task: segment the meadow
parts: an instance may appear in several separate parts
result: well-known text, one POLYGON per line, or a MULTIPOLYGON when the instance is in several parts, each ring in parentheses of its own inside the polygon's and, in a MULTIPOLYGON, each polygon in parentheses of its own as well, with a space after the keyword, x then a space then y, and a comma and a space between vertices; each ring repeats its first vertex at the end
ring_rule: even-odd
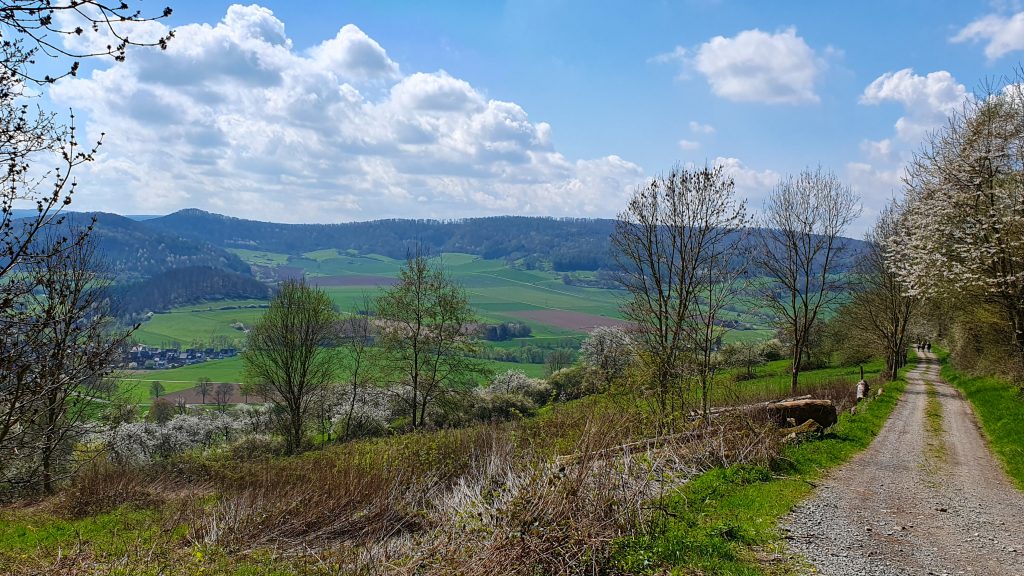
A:
MULTIPOLYGON (((534 338, 556 339, 581 336, 593 325, 621 323, 622 318, 619 310, 625 293, 616 290, 566 285, 560 273, 542 270, 529 270, 512 267, 503 260, 489 260, 467 254, 447 253, 440 256, 441 263, 453 279, 463 286, 481 321, 486 323, 527 322, 532 328, 534 338)), ((404 261, 373 254, 357 254, 330 249, 293 255, 233 249, 232 251, 254 266, 284 266, 301 270, 310 283, 320 286, 343 312, 361 310, 366 298, 373 298, 395 281, 404 261)), ((154 345, 177 343, 183 346, 224 338, 233 341, 244 340, 244 334, 230 325, 237 323, 249 326, 261 313, 260 309, 251 307, 267 303, 256 301, 230 301, 180 307, 154 316, 142 324, 135 337, 140 343, 154 345)), ((723 319, 745 322, 751 325, 750 330, 735 330, 727 334, 726 341, 760 340, 770 335, 770 320, 750 301, 740 301, 723 314, 723 319)))

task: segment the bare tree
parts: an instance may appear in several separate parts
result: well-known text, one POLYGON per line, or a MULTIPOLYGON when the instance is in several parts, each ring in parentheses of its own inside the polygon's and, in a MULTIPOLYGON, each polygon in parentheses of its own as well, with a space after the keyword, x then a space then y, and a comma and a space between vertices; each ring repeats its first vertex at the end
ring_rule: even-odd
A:
POLYGON ((203 405, 204 403, 205 405, 207 396, 210 392, 212 387, 212 380, 207 377, 200 377, 196 382, 196 387, 201 396, 203 405))
POLYGON ((214 400, 220 410, 224 411, 229 403, 234 391, 235 387, 234 383, 224 382, 220 382, 216 387, 214 391, 214 400))
POLYGON ((755 257, 761 271, 767 279, 764 288, 764 299, 768 306, 778 317, 781 325, 791 339, 791 391, 796 391, 806 345, 822 311, 835 304, 847 286, 847 279, 838 274, 841 258, 846 248, 841 236, 852 221, 860 215, 859 197, 834 174, 819 167, 782 180, 774 189, 765 206, 760 231, 761 246, 755 257))
MULTIPOLYGON (((140 43, 126 39, 128 29, 147 19, 124 2, 109 5, 95 0, 61 3, 48 0, 0 0, 0 175, 0 358, 0 452, 17 443, 14 439, 33 427, 41 399, 37 366, 46 361, 38 354, 45 344, 36 341, 47 332, 30 333, 25 328, 38 325, 40 310, 34 300, 48 289, 42 285, 48 274, 26 273, 27 269, 67 270, 67 255, 83 247, 92 226, 79 229, 63 228, 61 234, 49 233, 64 223, 63 208, 71 203, 76 187, 71 174, 75 168, 92 159, 96 147, 82 147, 77 138, 74 115, 65 126, 56 115, 30 104, 40 85, 77 72, 80 58, 105 55, 122 60, 128 47, 140 43), (62 43, 67 36, 87 37, 99 35, 116 39, 105 49, 80 53, 65 49, 62 43), (38 73, 45 58, 65 71, 51 76, 38 73), (64 27, 57 13, 80 14, 80 23, 64 27), (14 210, 18 207, 32 207, 32 215, 20 219, 14 210)), ((153 40, 155 45, 165 46, 171 34, 153 40)), ((14 462, 4 453, 0 464, 14 462)), ((156 18, 170 15, 169 8, 156 18)))
MULTIPOLYGON (((29 356, 20 358, 21 370, 4 377, 3 397, 8 400, 17 399, 17 405, 4 404, 4 422, 16 417, 14 437, 0 438, 0 461, 19 463, 22 477, 17 481, 38 486, 47 493, 53 493, 56 481, 72 471, 71 447, 86 433, 90 405, 104 390, 98 383, 106 379, 130 330, 114 330, 108 319, 105 289, 109 282, 101 273, 92 242, 73 244, 53 257, 19 268, 22 275, 29 276, 37 287, 25 303, 28 323, 22 326, 20 348, 29 352, 29 356)), ((0 465, 0 479, 16 481, 4 474, 4 466, 0 465)))
POLYGON ((570 350, 562 348, 557 348, 546 353, 544 357, 545 370, 548 376, 572 365, 573 360, 573 356, 570 350))
POLYGON ((279 407, 286 419, 286 446, 291 454, 301 450, 304 438, 304 425, 314 397, 335 379, 339 368, 337 346, 338 315, 330 298, 322 290, 308 286, 304 281, 285 281, 267 311, 253 326, 242 354, 245 377, 260 395, 279 407))
POLYGON ((463 288, 449 278, 440 263, 433 263, 419 250, 409 255, 400 273, 399 283, 381 295, 377 301, 379 340, 389 370, 397 379, 396 383, 402 391, 398 399, 407 406, 413 429, 425 425, 428 407, 441 396, 455 387, 469 385, 476 377, 487 373, 486 366, 469 356, 478 351, 478 343, 474 333, 476 318, 463 288))
POLYGON ((342 358, 343 372, 348 375, 348 406, 345 418, 344 440, 350 436, 352 420, 359 397, 363 389, 370 384, 378 358, 373 347, 373 326, 370 316, 373 312, 373 303, 368 295, 364 295, 361 309, 352 311, 342 323, 342 358))
MULTIPOLYGON (((716 282, 729 276, 728 270, 735 264, 731 259, 735 233, 747 223, 744 203, 735 201, 733 181, 718 167, 691 169, 676 167, 670 172, 636 189, 626 209, 619 216, 612 242, 614 256, 621 272, 620 281, 629 295, 623 309, 623 315, 635 325, 635 338, 641 350, 640 357, 653 384, 658 406, 663 416, 671 415, 683 402, 687 368, 693 368, 695 344, 710 347, 714 339, 714 324, 726 296, 733 294, 733 286, 715 287, 716 282), (699 300, 710 295, 715 301, 699 300)), ((700 353, 709 363, 697 363, 699 373, 710 377, 710 354, 700 353)))

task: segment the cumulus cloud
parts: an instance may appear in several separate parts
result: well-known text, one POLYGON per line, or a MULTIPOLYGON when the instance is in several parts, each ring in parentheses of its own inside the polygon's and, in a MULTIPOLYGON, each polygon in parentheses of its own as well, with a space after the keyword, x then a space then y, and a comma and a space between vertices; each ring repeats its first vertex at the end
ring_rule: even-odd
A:
POLYGON ((1024 12, 1018 12, 1009 17, 997 14, 991 14, 975 20, 960 30, 951 40, 955 43, 968 42, 985 42, 985 55, 990 60, 995 60, 1013 51, 1024 50, 1024 12))
POLYGON ((913 69, 908 68, 893 72, 888 72, 875 79, 864 91, 860 99, 861 104, 875 105, 885 102, 901 103, 906 114, 897 120, 895 127, 897 137, 904 141, 916 143, 929 131, 941 125, 949 115, 969 97, 967 90, 948 71, 936 71, 923 76, 914 74, 913 69))
POLYGON ((748 198, 755 207, 768 196, 771 191, 781 179, 781 175, 776 171, 769 169, 759 171, 749 167, 740 160, 733 157, 716 157, 712 163, 717 166, 722 166, 725 172, 734 179, 738 196, 742 198, 748 198))
POLYGON ((729 100, 773 104, 802 104, 819 102, 814 86, 827 65, 792 27, 773 34, 756 29, 743 31, 733 37, 717 36, 699 46, 692 60, 693 67, 705 76, 714 94, 729 100))
POLYGON ((699 122, 695 121, 689 121, 689 127, 690 131, 696 134, 714 134, 716 131, 713 125, 707 124, 703 124, 699 122))
POLYGON ((885 162, 891 159, 893 152, 893 143, 891 139, 887 138, 878 141, 868 140, 861 141, 861 150, 867 157, 873 161, 878 161, 885 162))
POLYGON ((443 218, 506 213, 557 215, 612 216, 644 174, 638 165, 616 156, 571 161, 555 149, 550 125, 532 120, 520 105, 492 98, 468 82, 442 71, 405 73, 382 46, 353 24, 346 25, 333 37, 305 51, 296 51, 283 25, 266 7, 233 5, 219 23, 177 26, 175 40, 166 51, 133 51, 126 62, 92 72, 90 76, 64 79, 50 90, 53 100, 87 111, 90 136, 108 132, 98 160, 78 174, 88 192, 82 194, 81 208, 142 212, 160 212, 190 206, 247 217, 285 221, 336 221, 397 216, 443 218))
POLYGON ((903 172, 902 167, 879 167, 870 163, 860 162, 849 162, 846 166, 847 181, 851 186, 862 198, 867 207, 880 207, 897 193, 902 185, 901 177, 903 172))
POLYGON ((679 148, 685 151, 690 151, 698 149, 700 146, 700 142, 686 139, 682 139, 678 141, 679 148))

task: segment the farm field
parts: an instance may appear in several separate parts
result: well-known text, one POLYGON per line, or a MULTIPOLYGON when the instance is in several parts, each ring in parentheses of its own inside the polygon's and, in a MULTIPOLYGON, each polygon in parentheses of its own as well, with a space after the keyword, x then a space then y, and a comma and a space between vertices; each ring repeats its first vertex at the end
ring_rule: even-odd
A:
MULTIPOLYGON (((242 382, 242 358, 234 357, 166 370, 139 371, 126 374, 119 379, 119 388, 131 401, 142 404, 147 404, 151 402, 150 386, 153 381, 160 381, 164 388, 166 394, 176 393, 193 388, 199 378, 208 378, 216 383, 223 382, 238 383, 242 382)), ((480 360, 495 374, 510 370, 519 370, 534 378, 540 378, 546 376, 544 364, 506 362, 491 360, 480 360)))
MULTIPOLYGON (((440 257, 449 274, 464 287, 482 323, 523 322, 532 328, 532 337, 502 342, 488 342, 486 346, 505 349, 531 345, 548 349, 559 347, 576 348, 587 332, 598 326, 625 326, 618 309, 624 294, 620 291, 567 285, 557 272, 511 268, 504 260, 489 260, 468 254, 446 253, 440 257)), ((231 249, 251 265, 269 270, 281 278, 300 271, 310 282, 322 288, 342 311, 358 311, 396 280, 404 261, 373 254, 358 254, 332 249, 320 250, 299 255, 231 249)), ((269 302, 258 300, 232 300, 193 304, 154 315, 135 332, 135 339, 142 344, 157 346, 203 347, 216 342, 242 347, 246 336, 239 327, 251 326, 262 314, 269 302)), ((149 386, 152 380, 160 380, 168 393, 190 389, 198 378, 205 377, 217 382, 241 382, 241 358, 231 358, 167 370, 137 372, 126 377, 122 386, 136 402, 150 402, 149 386)), ((755 312, 753 303, 740 302, 723 315, 724 319, 742 322, 754 329, 728 331, 723 339, 727 342, 761 340, 773 337, 766 318, 755 312)), ((544 377, 543 364, 489 361, 488 365, 496 372, 519 368, 532 377, 544 377)))
MULTIPOLYGON (((439 257, 452 277, 464 286, 472 304, 483 322, 528 322, 535 338, 562 339, 581 336, 597 325, 623 325, 619 309, 623 295, 621 291, 566 285, 557 272, 511 268, 504 260, 489 260, 468 254, 444 253, 439 257)), ((355 254, 334 249, 320 250, 299 255, 231 249, 250 265, 301 271, 310 282, 322 287, 342 311, 362 309, 365 298, 373 298, 394 281, 404 261, 373 254, 355 254)), ((243 301, 181 307, 153 317, 142 325, 135 335, 140 343, 152 345, 175 343, 186 346, 219 338, 241 342, 245 335, 230 326, 238 322, 249 326, 262 312, 257 308, 221 309, 228 306, 252 306, 266 303, 258 301, 243 301)), ((741 303, 722 317, 751 325, 754 330, 734 330, 725 337, 727 342, 770 338, 766 316, 756 312, 752 303, 741 303)))

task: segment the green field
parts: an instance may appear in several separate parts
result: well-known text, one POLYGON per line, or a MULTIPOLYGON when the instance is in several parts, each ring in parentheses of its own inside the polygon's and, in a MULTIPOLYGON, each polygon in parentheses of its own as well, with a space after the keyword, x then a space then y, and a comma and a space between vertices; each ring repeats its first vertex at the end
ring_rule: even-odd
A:
MULTIPOLYGON (((471 303, 483 322, 525 322, 532 327, 534 338, 565 338, 582 335, 580 329, 555 319, 544 321, 543 311, 580 313, 595 317, 622 318, 619 311, 624 294, 620 291, 565 285, 560 273, 541 270, 527 270, 510 267, 504 260, 489 260, 468 254, 445 253, 438 258, 452 278, 465 287, 471 303), (523 312, 541 313, 541 317, 526 320, 516 315, 523 312)), ((234 253, 250 264, 267 267, 286 266, 300 269, 310 278, 329 279, 330 285, 322 287, 341 310, 362 309, 365 297, 374 298, 383 288, 367 284, 373 277, 395 278, 405 261, 374 254, 356 254, 335 249, 327 249, 296 255, 233 249, 234 253)), ((245 335, 230 326, 234 323, 251 324, 260 314, 259 309, 211 310, 201 306, 188 306, 157 315, 142 325, 136 337, 142 344, 159 345, 174 342, 184 346, 220 338, 241 342, 245 335)), ((736 319, 753 325, 753 330, 733 331, 726 335, 726 342, 767 339, 771 336, 768 317, 756 308, 755 303, 740 301, 723 314, 723 319, 736 319)))
MULTIPOLYGON (((150 386, 153 381, 160 381, 166 394, 193 388, 199 378, 208 378, 214 382, 225 382, 240 383, 243 379, 242 375, 243 365, 241 357, 234 357, 166 370, 158 370, 138 371, 123 375, 119 380, 121 392, 134 402, 146 405, 151 402, 150 386)), ((505 362, 489 360, 481 360, 495 375, 508 370, 519 370, 534 378, 543 378, 546 374, 544 364, 505 362)))
MULTIPOLYGON (((481 321, 489 323, 524 322, 532 328, 532 337, 486 345, 504 348, 532 345, 548 349, 561 346, 575 348, 586 334, 582 329, 558 313, 585 314, 594 323, 600 323, 602 318, 621 319, 619 309, 624 295, 622 291, 565 285, 559 272, 513 268, 502 260, 489 260, 468 254, 445 253, 438 258, 452 278, 463 286, 481 321), (518 315, 531 314, 528 319, 518 315)), ((396 278, 405 261, 380 255, 327 249, 297 255, 236 249, 230 250, 250 264, 270 268, 285 266, 301 269, 310 279, 323 279, 323 289, 341 311, 364 310, 366 299, 374 299, 385 288, 372 285, 373 278, 396 278)), ((253 325, 269 302, 255 300, 204 303, 176 308, 164 313, 155 314, 133 334, 138 343, 155 346, 205 347, 214 343, 242 347, 246 338, 243 328, 253 325)), ((131 397, 143 402, 149 400, 148 381, 161 380, 169 392, 189 387, 201 376, 217 381, 237 382, 241 380, 241 360, 234 358, 169 370, 139 372, 131 377, 142 381, 136 383, 131 397)), ((729 331, 724 337, 725 342, 764 340, 773 336, 767 319, 757 311, 753 302, 740 301, 724 313, 724 319, 735 319, 753 325, 755 329, 729 331)), ((520 368, 533 378, 545 375, 543 365, 489 362, 495 372, 520 368)))

